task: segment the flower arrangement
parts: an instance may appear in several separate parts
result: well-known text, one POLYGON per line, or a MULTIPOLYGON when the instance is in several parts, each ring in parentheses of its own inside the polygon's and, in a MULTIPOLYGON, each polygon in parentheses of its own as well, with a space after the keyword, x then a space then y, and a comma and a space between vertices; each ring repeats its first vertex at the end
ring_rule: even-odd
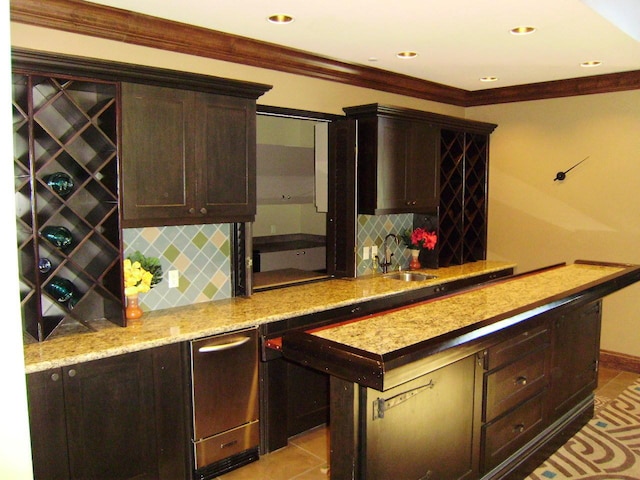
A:
POLYGON ((162 280, 162 268, 159 259, 152 257, 146 257, 138 251, 133 254, 128 256, 123 262, 123 269, 125 292, 125 296, 129 296, 147 292, 162 280))
POLYGON ((407 230, 403 233, 400 236, 406 246, 411 249, 424 249, 433 250, 437 242, 437 236, 435 232, 429 232, 422 228, 417 228, 412 231, 407 230))

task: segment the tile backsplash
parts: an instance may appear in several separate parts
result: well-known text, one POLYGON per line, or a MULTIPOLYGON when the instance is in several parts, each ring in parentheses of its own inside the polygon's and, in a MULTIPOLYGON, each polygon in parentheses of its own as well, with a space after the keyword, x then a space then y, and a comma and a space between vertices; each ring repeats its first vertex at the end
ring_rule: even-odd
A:
POLYGON ((230 298, 232 294, 231 271, 231 224, 207 224, 199 225, 134 228, 123 230, 123 245, 125 257, 137 250, 146 256, 159 257, 163 270, 163 281, 148 292, 140 295, 140 303, 144 310, 148 311, 191 304, 200 302, 230 298), (179 271, 179 283, 177 288, 168 288, 168 272, 175 269, 179 271))
MULTIPOLYGON (((397 235, 413 226, 413 214, 395 214, 391 215, 358 215, 357 247, 357 254, 356 258, 357 264, 356 275, 360 276, 374 273, 373 268, 374 262, 372 258, 365 260, 363 258, 363 247, 370 247, 374 245, 378 247, 378 254, 381 258, 383 254, 382 249, 384 240, 387 234, 392 233, 397 235)), ((400 244, 390 241, 391 250, 393 254, 392 260, 394 269, 399 265, 405 270, 408 266, 410 254, 406 247, 400 241, 400 244)))

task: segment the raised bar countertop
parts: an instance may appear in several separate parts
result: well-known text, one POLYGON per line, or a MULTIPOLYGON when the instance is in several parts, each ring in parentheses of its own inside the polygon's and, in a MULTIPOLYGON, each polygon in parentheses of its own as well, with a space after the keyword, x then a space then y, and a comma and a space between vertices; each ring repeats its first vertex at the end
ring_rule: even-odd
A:
POLYGON ((560 265, 478 286, 469 290, 345 322, 305 332, 293 332, 284 335, 282 345, 284 356, 331 373, 332 365, 344 375, 343 365, 352 357, 354 363, 361 363, 370 372, 369 379, 377 385, 384 384, 382 378, 391 370, 411 362, 478 339, 544 312, 576 300, 593 301, 640 280, 640 266, 583 262, 570 265, 560 265))
POLYGON ((141 324, 122 328, 105 321, 99 323, 100 329, 95 332, 61 336, 37 343, 25 345, 25 372, 30 373, 140 350, 256 326, 266 323, 381 298, 410 291, 515 267, 513 263, 486 261, 481 261, 435 270, 425 269, 421 272, 437 275, 436 279, 419 282, 405 282, 384 278, 381 274, 353 279, 333 279, 256 293, 249 298, 235 298, 219 301, 203 303, 144 313, 141 324))

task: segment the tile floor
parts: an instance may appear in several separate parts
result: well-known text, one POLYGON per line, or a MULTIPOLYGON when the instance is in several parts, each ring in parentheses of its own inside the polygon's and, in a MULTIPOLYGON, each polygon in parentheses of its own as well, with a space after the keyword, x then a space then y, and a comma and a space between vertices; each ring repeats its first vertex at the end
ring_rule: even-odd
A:
MULTIPOLYGON (((325 426, 320 426, 290 439, 287 447, 281 449, 263 456, 258 461, 219 477, 218 480, 325 480, 329 478, 328 470, 328 456, 329 448, 328 431, 325 426)), ((639 374, 604 368, 600 368, 597 395, 605 402, 614 398, 639 376, 639 374)))

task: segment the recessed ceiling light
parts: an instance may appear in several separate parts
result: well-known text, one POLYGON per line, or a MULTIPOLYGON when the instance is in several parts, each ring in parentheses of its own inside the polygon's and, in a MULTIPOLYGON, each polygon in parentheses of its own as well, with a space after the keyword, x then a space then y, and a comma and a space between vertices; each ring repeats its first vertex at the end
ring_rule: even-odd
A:
POLYGON ((581 67, 583 67, 587 68, 600 66, 603 63, 600 61, 585 61, 580 64, 581 67))
POLYGON ((536 31, 536 28, 532 26, 517 26, 519 27, 512 28, 510 31, 511 34, 516 35, 527 35, 532 33, 536 31))
POLYGON ((370 62, 377 62, 378 60, 378 58, 376 57, 372 57, 374 56, 368 58, 369 63, 370 62))
POLYGON ((414 51, 402 51, 398 53, 397 52, 397 57, 403 59, 409 59, 414 58, 418 56, 418 53, 414 51))
POLYGON ((292 22, 293 22, 294 18, 292 16, 285 14, 275 14, 268 17, 268 21, 275 24, 288 24, 292 22))
POLYGON ((482 82, 494 82, 498 80, 498 77, 492 76, 484 76, 486 77, 481 77, 480 80, 482 82))

